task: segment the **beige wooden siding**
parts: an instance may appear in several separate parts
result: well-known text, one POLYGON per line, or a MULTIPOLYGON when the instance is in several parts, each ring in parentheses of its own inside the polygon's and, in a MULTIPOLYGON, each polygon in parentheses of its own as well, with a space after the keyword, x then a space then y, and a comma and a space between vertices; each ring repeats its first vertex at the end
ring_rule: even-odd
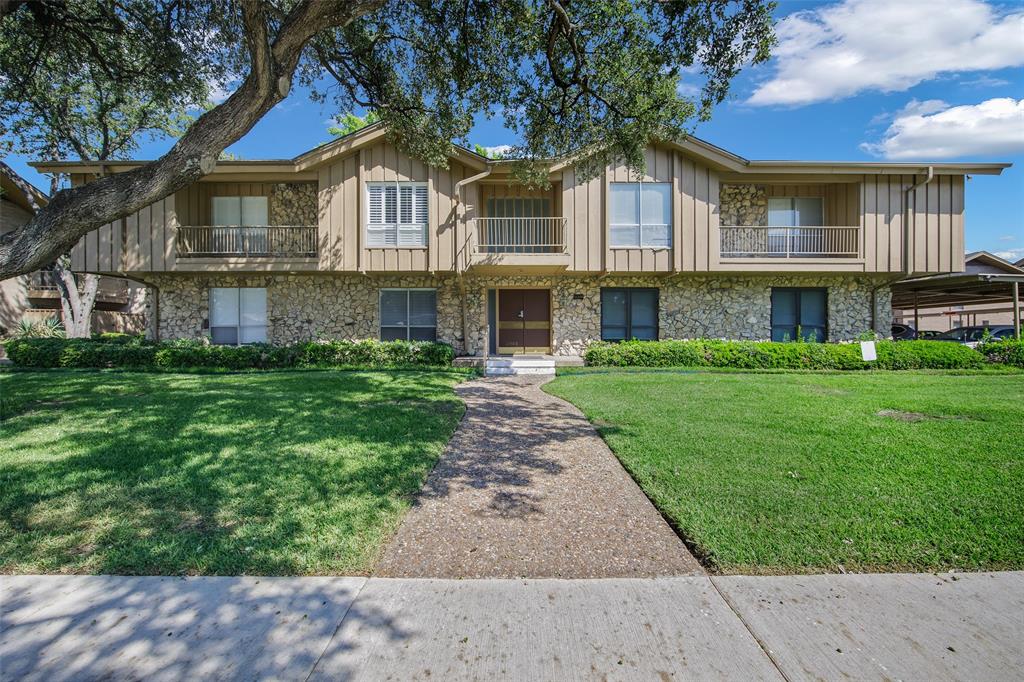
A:
MULTIPOLYGON (((456 252, 464 237, 456 227, 454 191, 455 183, 469 175, 468 170, 460 164, 453 162, 448 170, 429 166, 400 153, 393 145, 382 143, 356 151, 351 155, 319 169, 321 248, 320 269, 374 272, 406 272, 449 271, 454 268, 456 252), (364 237, 366 182, 401 181, 424 182, 428 184, 428 244, 426 248, 367 248, 364 237)), ((475 196, 475 189, 466 192, 467 200, 475 196)))
POLYGON ((858 226, 860 219, 860 188, 858 183, 832 183, 828 184, 766 184, 766 193, 768 197, 822 197, 824 226, 858 226))
MULTIPOLYGON (((962 175, 938 175, 928 184, 915 190, 910 199, 910 271, 916 273, 954 272, 963 270, 964 242, 964 179, 962 175)), ((893 175, 889 176, 864 176, 862 198, 865 269, 870 272, 901 272, 903 268, 904 208, 905 191, 923 177, 893 175)))
POLYGON ((175 203, 178 208, 177 214, 180 225, 208 226, 213 224, 212 208, 213 197, 234 196, 262 196, 271 197, 275 183, 237 183, 199 182, 175 193, 175 203))
POLYGON ((562 173, 562 207, 567 220, 567 232, 572 262, 570 269, 578 271, 645 272, 703 271, 718 259, 718 174, 705 165, 673 150, 655 147, 647 150, 645 181, 670 183, 673 187, 673 216, 672 247, 668 249, 637 248, 633 249, 611 248, 608 243, 609 225, 607 194, 609 183, 637 181, 624 165, 611 166, 599 177, 586 181, 578 181, 572 168, 562 173))

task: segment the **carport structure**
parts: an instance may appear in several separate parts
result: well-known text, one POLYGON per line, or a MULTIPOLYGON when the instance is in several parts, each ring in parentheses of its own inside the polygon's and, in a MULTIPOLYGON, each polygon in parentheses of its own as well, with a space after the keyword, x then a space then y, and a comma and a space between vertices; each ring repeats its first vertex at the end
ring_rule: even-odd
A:
POLYGON ((988 252, 975 252, 965 256, 965 271, 904 279, 892 285, 892 308, 914 311, 914 327, 919 330, 919 309, 984 304, 1001 304, 1012 303, 1013 317, 1016 338, 1021 339, 1021 290, 1024 286, 1024 269, 988 252))

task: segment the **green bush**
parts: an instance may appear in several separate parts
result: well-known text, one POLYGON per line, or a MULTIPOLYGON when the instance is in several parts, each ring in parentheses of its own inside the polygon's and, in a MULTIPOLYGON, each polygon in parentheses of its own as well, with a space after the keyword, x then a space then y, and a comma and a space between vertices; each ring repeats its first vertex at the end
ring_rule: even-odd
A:
POLYGON ((5 343, 8 356, 15 365, 22 367, 49 368, 61 367, 76 368, 129 367, 185 368, 202 367, 238 370, 301 367, 345 367, 390 368, 413 366, 449 366, 455 356, 451 345, 431 342, 328 341, 303 343, 287 346, 260 344, 241 346, 219 346, 193 340, 181 340, 158 343, 148 342, 138 337, 123 338, 119 335, 111 338, 75 339, 15 339, 5 343))
POLYGON ((661 341, 630 341, 618 343, 597 342, 589 345, 584 355, 587 366, 649 367, 723 367, 747 369, 829 369, 846 370, 869 369, 970 369, 984 365, 984 356, 970 348, 956 343, 927 341, 877 342, 878 361, 863 362, 859 344, 792 343, 706 340, 665 340, 661 341))
POLYGON ((978 350, 989 362, 999 363, 1024 368, 1024 340, 1008 339, 1003 340, 991 341, 979 345, 978 350))

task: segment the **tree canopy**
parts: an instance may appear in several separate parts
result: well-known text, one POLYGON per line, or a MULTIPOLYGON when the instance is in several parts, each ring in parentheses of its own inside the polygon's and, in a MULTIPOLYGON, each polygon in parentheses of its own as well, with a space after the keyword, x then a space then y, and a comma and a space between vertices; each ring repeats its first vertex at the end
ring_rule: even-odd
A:
MULTIPOLYGON (((465 142, 477 114, 498 118, 519 142, 507 154, 519 160, 523 178, 543 160, 572 153, 581 174, 593 173, 615 158, 642 169, 644 148, 655 137, 683 137, 694 120, 707 118, 743 65, 767 60, 773 42, 771 3, 764 0, 317 0, 91 0, 0 0, 0 129, 19 139, 32 117, 55 122, 74 116, 76 98, 164 100, 171 112, 203 102, 211 89, 238 83, 229 97, 187 124, 184 133, 163 157, 140 168, 61 191, 25 226, 0 238, 0 278, 31 271, 69 249, 83 234, 173 193, 212 170, 220 153, 247 132, 299 82, 336 111, 372 110, 387 127, 389 139, 404 151, 431 164, 445 166, 451 140, 465 142), (696 97, 681 95, 684 78, 701 86, 696 97), (68 114, 60 113, 62 99, 68 102, 68 114)), ((180 123, 177 118, 127 122, 127 127, 164 134, 180 123)), ((117 126, 93 131, 92 146, 112 145, 124 138, 117 126)), ((130 141, 115 148, 128 153, 130 141)))

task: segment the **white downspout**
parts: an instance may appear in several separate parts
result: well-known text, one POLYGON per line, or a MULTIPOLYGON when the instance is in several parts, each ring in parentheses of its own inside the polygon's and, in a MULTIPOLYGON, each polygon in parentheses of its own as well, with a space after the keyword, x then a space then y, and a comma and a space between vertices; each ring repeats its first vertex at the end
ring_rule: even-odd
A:
POLYGON ((914 184, 905 191, 904 206, 904 228, 903 251, 903 273, 904 277, 910 276, 911 270, 910 237, 911 233, 910 220, 910 198, 912 194, 917 189, 929 183, 934 177, 934 167, 930 165, 927 168, 927 177, 922 181, 914 184))
MULTIPOLYGON (((463 352, 469 355, 469 344, 466 293, 461 259, 468 255, 456 253, 456 263, 455 263, 461 302, 461 322, 463 341, 463 352)), ((456 205, 456 216, 457 224, 462 223, 466 230, 466 247, 468 248, 470 236, 468 226, 465 225, 462 192, 464 186, 489 176, 493 168, 490 164, 483 172, 458 181, 454 186, 454 190, 456 205)), ((490 339, 484 340, 485 349, 490 339)))

